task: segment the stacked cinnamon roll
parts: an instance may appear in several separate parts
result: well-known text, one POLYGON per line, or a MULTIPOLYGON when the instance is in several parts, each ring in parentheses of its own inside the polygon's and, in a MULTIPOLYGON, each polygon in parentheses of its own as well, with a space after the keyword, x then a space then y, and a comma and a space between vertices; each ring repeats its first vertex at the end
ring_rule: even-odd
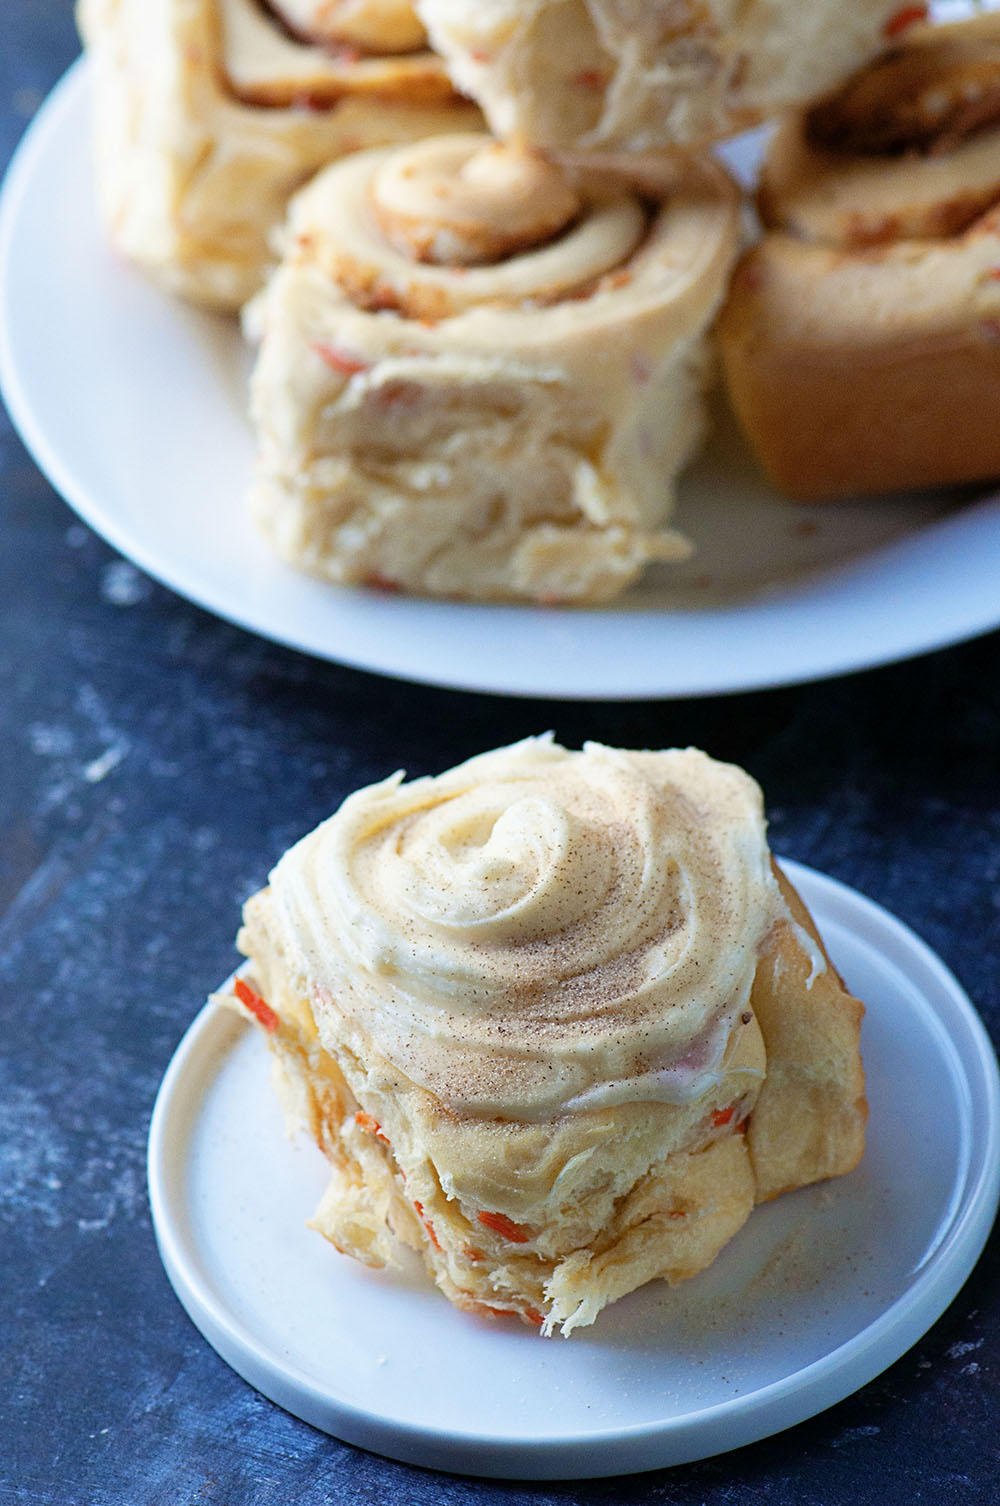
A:
POLYGON ((749 777, 694 750, 634 753, 589 744, 579 753, 537 738, 479 756, 439 777, 401 783, 401 775, 353 794, 336 814, 283 856, 266 889, 248 902, 240 944, 250 959, 224 1000, 259 1024, 275 1054, 290 1123, 308 1129, 330 1161, 331 1182, 312 1222, 338 1249, 374 1267, 398 1263, 398 1240, 417 1249, 444 1295, 464 1309, 515 1314, 549 1334, 591 1323, 604 1306, 654 1278, 679 1281, 707 1267, 761 1200, 850 1169, 862 1154, 866 1113, 858 1040, 862 1006, 844 990, 799 899, 769 859, 760 791, 749 777))
POLYGON ((81 26, 94 57, 100 175, 107 218, 117 245, 176 292, 231 311, 255 294, 279 254, 281 266, 245 321, 260 346, 251 407, 260 442, 252 511, 275 548, 290 563, 338 583, 366 583, 437 596, 592 604, 612 600, 654 562, 684 559, 692 546, 671 527, 673 484, 703 435, 711 327, 737 253, 738 211, 734 190, 707 151, 718 140, 830 85, 909 23, 920 8, 883 0, 507 0, 79 0, 81 26), (481 103, 497 139, 481 134, 482 116, 455 88, 481 103))
POLYGON ((261 444, 253 512, 284 558, 328 579, 451 597, 593 604, 610 600, 638 578, 648 563, 685 558, 691 547, 670 525, 674 481, 703 436, 710 333, 738 245, 736 194, 714 161, 686 150, 734 131, 780 99, 797 98, 877 48, 889 6, 870 4, 775 8, 654 3, 453 5, 430 2, 416 7, 459 82, 482 102, 499 138, 428 141, 330 167, 304 192, 292 210, 283 264, 253 316, 261 347, 251 402, 261 444))

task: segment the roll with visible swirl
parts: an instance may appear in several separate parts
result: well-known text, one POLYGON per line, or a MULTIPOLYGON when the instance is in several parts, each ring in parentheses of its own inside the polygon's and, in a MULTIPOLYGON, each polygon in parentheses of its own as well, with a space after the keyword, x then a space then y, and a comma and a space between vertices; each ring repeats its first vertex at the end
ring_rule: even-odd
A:
POLYGON ((967 22, 921 29, 828 97, 784 121, 771 143, 761 178, 760 205, 766 232, 738 269, 718 328, 728 386, 744 430, 770 476, 791 495, 812 500, 966 482, 1000 475, 1000 48, 1000 15, 986 14, 967 22))
POLYGON ((77 19, 91 58, 98 185, 108 230, 117 249, 175 292, 197 303, 234 312, 259 288, 274 257, 268 238, 282 219, 289 196, 319 168, 351 151, 479 124, 478 110, 456 96, 439 58, 431 52, 409 0, 282 0, 271 9, 260 0, 78 0, 77 19))
POLYGON ((735 188, 715 163, 641 157, 612 169, 565 171, 539 157, 479 135, 455 135, 352 157, 322 172, 292 203, 285 258, 254 311, 261 342, 250 402, 260 442, 253 511, 280 555, 333 581, 388 583, 406 591, 459 597, 591 602, 609 599, 633 581, 650 560, 684 558, 689 548, 668 525, 673 479, 701 436, 707 363, 706 330, 718 306, 737 246, 738 212, 735 188))
POLYGON ((443 775, 403 784, 401 775, 359 792, 280 860, 266 889, 248 902, 240 945, 250 959, 230 996, 263 1027, 280 1065, 285 1105, 293 1122, 307 1127, 331 1161, 331 1183, 313 1222, 339 1249, 371 1265, 394 1264, 397 1239, 418 1249, 442 1291, 459 1307, 515 1313, 549 1333, 591 1323, 603 1306, 653 1278, 677 1281, 704 1269, 762 1198, 850 1169, 863 1151, 865 1110, 858 1042, 861 1006, 844 991, 800 902, 769 862, 760 791, 744 773, 693 750, 630 754, 593 744, 574 754, 543 737, 480 756, 443 775))
POLYGON ((460 88, 481 103, 492 130, 499 136, 551 149, 593 152, 700 146, 730 135, 818 94, 875 55, 887 34, 896 33, 925 7, 901 6, 894 0, 639 0, 416 0, 417 8, 460 88))

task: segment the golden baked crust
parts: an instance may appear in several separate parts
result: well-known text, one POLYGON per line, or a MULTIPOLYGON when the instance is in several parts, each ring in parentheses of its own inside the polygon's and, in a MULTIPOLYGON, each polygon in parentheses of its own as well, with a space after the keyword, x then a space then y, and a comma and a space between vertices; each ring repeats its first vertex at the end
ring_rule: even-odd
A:
POLYGON ((793 497, 811 500, 969 482, 1000 474, 1000 233, 1000 16, 925 30, 812 110, 798 113, 779 127, 764 167, 760 203, 767 233, 738 266, 718 328, 727 384, 743 429, 770 477, 793 497))
POLYGON ((360 55, 353 48, 332 52, 290 36, 253 0, 80 0, 76 15, 91 61, 98 185, 106 224, 115 246, 173 292, 213 308, 234 312, 257 290, 274 258, 269 236, 282 219, 289 195, 321 167, 350 151, 450 129, 475 128, 479 112, 455 96, 439 59, 427 51, 399 56, 360 55))
POLYGON ((701 438, 708 363, 706 330, 721 299, 738 240, 738 211, 734 187, 715 163, 644 157, 571 173, 483 136, 451 136, 392 151, 360 154, 325 171, 293 202, 285 258, 251 316, 261 340, 250 405, 260 441, 252 510, 276 550, 292 563, 337 582, 373 582, 416 593, 470 598, 595 602, 609 599, 634 581, 649 561, 685 558, 689 547, 669 526, 672 481, 701 438))
POLYGON ((460 1307, 513 1313, 551 1333, 592 1322, 602 1307, 653 1278, 676 1282, 703 1270, 764 1198, 850 1169, 862 1154, 866 1111, 859 1051, 861 1005, 843 989, 796 894, 769 862, 757 789, 743 774, 695 753, 627 754, 590 746, 580 755, 531 739, 410 787, 392 782, 362 792, 288 855, 246 910, 240 945, 251 960, 236 986, 237 1004, 261 1023, 274 1050, 288 1119, 307 1129, 331 1162, 331 1184, 311 1222, 341 1251, 374 1266, 394 1263, 396 1239, 418 1250, 436 1284, 460 1307))

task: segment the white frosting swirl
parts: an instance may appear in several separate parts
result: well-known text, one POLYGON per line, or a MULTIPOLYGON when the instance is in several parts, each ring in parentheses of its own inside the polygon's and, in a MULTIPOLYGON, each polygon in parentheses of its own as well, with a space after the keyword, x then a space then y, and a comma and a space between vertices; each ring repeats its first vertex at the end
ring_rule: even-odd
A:
POLYGON ((717 1074, 734 1020, 747 1002, 759 944, 781 906, 770 869, 760 790, 746 774, 694 750, 634 754, 591 744, 574 753, 540 737, 477 757, 439 777, 403 783, 400 775, 352 795, 334 816, 287 853, 271 876, 272 890, 289 960, 311 991, 321 1033, 329 1010, 344 1016, 402 1072, 456 1110, 526 1121, 635 1098, 682 1103, 706 1090, 717 1074))

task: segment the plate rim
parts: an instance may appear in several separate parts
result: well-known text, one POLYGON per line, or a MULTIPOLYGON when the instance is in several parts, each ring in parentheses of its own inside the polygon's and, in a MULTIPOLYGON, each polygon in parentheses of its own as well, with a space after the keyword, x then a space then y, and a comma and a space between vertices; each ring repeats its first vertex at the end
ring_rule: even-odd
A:
POLYGON ((913 972, 930 980, 920 998, 941 1031, 970 1096, 969 1122, 975 1129, 974 1150, 945 1232, 901 1295, 855 1334, 809 1364, 749 1392, 671 1418, 543 1437, 514 1438, 473 1429, 435 1429, 379 1414, 322 1390, 298 1365, 281 1356, 225 1311, 213 1284, 184 1258, 183 1217, 178 1228, 171 1205, 170 1143, 179 1099, 190 1072, 211 1070, 211 1053, 222 1049, 214 1037, 235 1029, 234 1043, 246 1028, 209 1001, 187 1028, 161 1081, 150 1124, 147 1161, 149 1197, 157 1248, 176 1295, 207 1341, 240 1376, 287 1411, 344 1441, 406 1463, 482 1477, 537 1479, 596 1478, 671 1466, 729 1451, 799 1424, 853 1393, 906 1353, 946 1309, 969 1276, 989 1236, 1000 1198, 1000 1073, 993 1044, 971 999, 946 964, 905 922, 849 885, 784 857, 780 861, 810 906, 825 912, 824 920, 852 929, 851 920, 863 916, 870 925, 863 938, 899 968, 914 983, 913 972), (956 1044, 956 1021, 965 1039, 956 1044), (598 1458, 613 1449, 614 1461, 598 1458))
MULTIPOLYGON (((361 589, 307 581, 302 585, 339 593, 335 610, 320 620, 276 621, 277 605, 263 614, 235 591, 227 594, 144 541, 133 520, 121 520, 60 450, 36 400, 26 388, 7 317, 0 317, 0 387, 12 420, 37 465, 78 515, 114 548, 176 594, 240 629, 315 658, 395 679, 447 689, 533 699, 620 702, 726 695, 807 683, 903 661, 979 636, 1000 626, 1000 604, 983 591, 951 592, 945 610, 918 613, 905 631, 861 632, 845 583, 863 579, 878 556, 901 563, 907 542, 934 540, 934 547, 973 514, 1000 515, 1000 493, 989 492, 980 500, 891 544, 822 571, 819 578, 831 581, 832 598, 819 594, 811 606, 813 635, 795 632, 801 583, 759 594, 750 602, 713 609, 654 607, 543 608, 525 604, 439 602, 413 597, 379 598, 361 589), (408 627, 418 636, 443 612, 463 615, 486 644, 517 614, 544 650, 538 657, 521 650, 505 657, 482 654, 441 660, 442 645, 460 637, 461 618, 448 616, 433 634, 437 662, 423 662, 408 645, 408 627), (615 658, 582 680, 576 666, 585 659, 595 620, 635 637, 663 628, 662 652, 642 656, 642 673, 620 662, 627 648, 614 641, 615 658), (713 663, 700 663, 690 644, 672 642, 671 625, 684 638, 700 620, 720 636, 713 663), (748 627, 759 636, 755 660, 734 667, 723 640, 737 644, 748 627), (560 654, 550 643, 553 621, 585 641, 560 654), (373 650, 365 618, 375 608, 383 629, 373 650), (760 651, 764 639, 782 647, 778 657, 760 651), (797 645, 805 637, 813 644, 806 655, 797 645)), ((0 189, 0 311, 5 311, 6 290, 25 210, 49 149, 74 113, 87 107, 89 61, 81 55, 54 86, 15 149, 0 189)), ((292 568, 274 559, 274 567, 297 577, 292 568)))

